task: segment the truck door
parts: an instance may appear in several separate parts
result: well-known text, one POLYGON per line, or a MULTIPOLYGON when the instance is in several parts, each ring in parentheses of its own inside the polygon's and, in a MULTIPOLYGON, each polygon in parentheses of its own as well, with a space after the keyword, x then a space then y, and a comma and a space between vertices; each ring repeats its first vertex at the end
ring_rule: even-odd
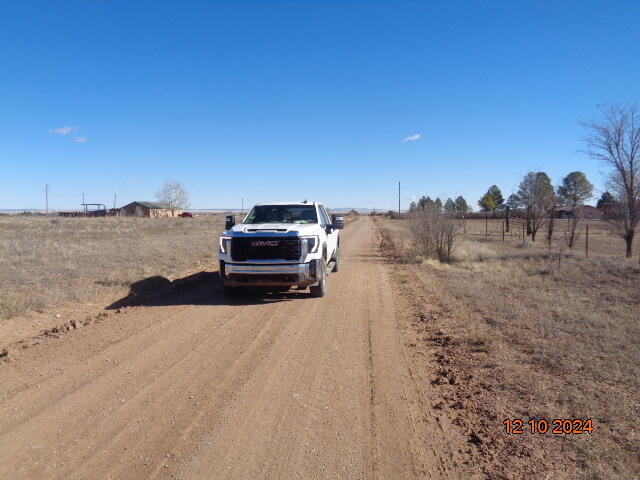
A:
MULTIPOLYGON (((338 242, 338 230, 330 230, 327 234, 327 252, 328 256, 327 260, 330 260, 334 255, 336 251, 338 242)), ((327 226, 331 224, 330 219, 323 205, 320 205, 319 207, 322 227, 326 229, 327 226)))

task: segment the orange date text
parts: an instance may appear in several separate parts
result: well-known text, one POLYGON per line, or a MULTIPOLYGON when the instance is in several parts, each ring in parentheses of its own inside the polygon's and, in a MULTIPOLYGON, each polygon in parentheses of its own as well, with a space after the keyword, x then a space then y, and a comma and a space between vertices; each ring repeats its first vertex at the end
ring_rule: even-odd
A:
POLYGON ((535 419, 525 420, 517 418, 505 419, 502 423, 506 434, 511 435, 539 434, 564 435, 573 435, 592 434, 594 430, 592 419, 554 419, 550 420, 542 419, 535 419))

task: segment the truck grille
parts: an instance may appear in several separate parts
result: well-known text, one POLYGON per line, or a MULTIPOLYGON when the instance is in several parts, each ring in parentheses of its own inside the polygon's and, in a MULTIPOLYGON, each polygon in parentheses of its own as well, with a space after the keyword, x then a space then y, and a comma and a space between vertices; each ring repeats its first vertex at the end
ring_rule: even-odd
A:
POLYGON ((269 259, 299 260, 301 255, 300 239, 297 237, 236 237, 231 239, 231 256, 234 261, 269 259))
POLYGON ((229 277, 231 281, 242 283, 284 283, 293 284, 299 281, 298 275, 294 274, 240 274, 232 273, 229 277))

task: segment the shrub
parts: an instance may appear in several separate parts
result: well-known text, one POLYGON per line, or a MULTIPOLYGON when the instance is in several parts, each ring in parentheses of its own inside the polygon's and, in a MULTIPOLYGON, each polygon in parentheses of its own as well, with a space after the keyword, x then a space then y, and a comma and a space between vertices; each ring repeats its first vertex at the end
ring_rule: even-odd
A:
POLYGON ((433 258, 445 263, 451 262, 456 239, 460 229, 460 221, 454 218, 450 215, 436 208, 426 208, 424 209, 417 209, 410 213, 409 218, 409 224, 413 239, 422 254, 429 258, 433 258))

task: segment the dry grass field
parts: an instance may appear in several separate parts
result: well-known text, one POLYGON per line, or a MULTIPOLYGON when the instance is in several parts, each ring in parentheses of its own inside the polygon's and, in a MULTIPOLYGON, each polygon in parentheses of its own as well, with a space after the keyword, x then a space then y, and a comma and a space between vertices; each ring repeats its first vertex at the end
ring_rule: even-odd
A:
MULTIPOLYGON (((565 248, 560 256, 560 234, 550 252, 543 232, 534 244, 528 240, 523 248, 519 238, 485 237, 485 221, 479 220, 467 221, 467 234, 461 235, 451 265, 420 259, 414 254, 406 222, 379 218, 384 242, 395 249, 396 270, 401 282, 418 284, 414 290, 407 290, 422 320, 415 323, 415 333, 423 342, 423 348, 439 348, 434 355, 439 359, 446 358, 469 381, 447 386, 450 402, 437 407, 455 409, 467 403, 457 422, 463 428, 477 427, 485 435, 484 444, 493 445, 494 462, 498 462, 502 451, 506 477, 518 478, 518 462, 523 476, 551 472, 551 478, 637 478, 640 473, 640 438, 637 428, 637 419, 640 412, 640 321, 640 270, 637 254, 631 259, 625 259, 623 241, 610 235, 600 222, 590 222, 590 257, 585 259, 583 236, 572 252, 565 248), (592 418, 595 430, 592 434, 567 436, 539 435, 508 436, 501 431, 504 418, 563 418, 592 418), (540 469, 529 471, 534 460, 539 462, 540 469)), ((489 229, 501 233, 501 225, 494 220, 489 229)))
MULTIPOLYGON (((500 221, 489 221, 489 236, 485 236, 485 220, 467 220, 466 233, 460 235, 452 263, 446 264, 420 258, 414 250, 405 221, 376 217, 385 252, 394 252, 390 257, 398 297, 404 297, 407 308, 415 313, 415 322, 408 327, 415 365, 423 365, 424 381, 435 389, 433 409, 448 415, 477 451, 477 465, 490 464, 486 472, 502 472, 497 478, 541 478, 541 471, 553 478, 637 478, 640 474, 640 438, 635 425, 640 409, 640 347, 640 270, 637 249, 633 259, 625 259, 623 241, 611 235, 602 222, 589 222, 589 258, 585 257, 584 232, 573 250, 561 248, 561 220, 551 250, 541 229, 536 243, 511 235, 502 240, 500 221), (508 436, 502 432, 504 418, 568 418, 593 419, 594 433, 570 436, 538 435, 508 436)), ((223 215, 203 215, 194 219, 72 218, 0 216, 0 320, 21 315, 31 310, 51 312, 66 304, 107 303, 127 295, 130 284, 155 275, 173 279, 201 270, 216 270, 217 235, 223 230, 223 215)))
POLYGON ((217 236, 223 229, 224 215, 202 215, 195 218, 144 219, 119 217, 97 218, 65 218, 13 216, 0 216, 0 320, 19 315, 29 310, 44 310, 70 302, 108 301, 126 293, 131 283, 158 274, 171 279, 198 268, 216 268, 217 236))

